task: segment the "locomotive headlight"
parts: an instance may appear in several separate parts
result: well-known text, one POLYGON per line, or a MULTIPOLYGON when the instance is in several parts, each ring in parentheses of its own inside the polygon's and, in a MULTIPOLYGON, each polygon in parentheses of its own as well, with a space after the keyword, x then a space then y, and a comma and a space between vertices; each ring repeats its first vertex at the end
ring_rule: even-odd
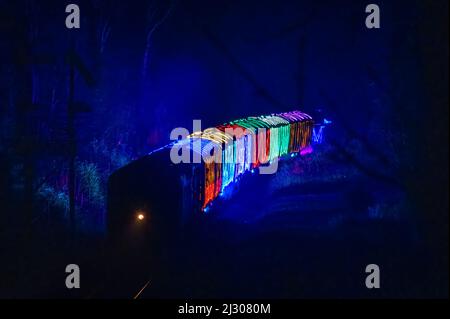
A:
POLYGON ((138 221, 143 221, 145 219, 145 215, 142 211, 138 211, 136 215, 137 222, 138 221))

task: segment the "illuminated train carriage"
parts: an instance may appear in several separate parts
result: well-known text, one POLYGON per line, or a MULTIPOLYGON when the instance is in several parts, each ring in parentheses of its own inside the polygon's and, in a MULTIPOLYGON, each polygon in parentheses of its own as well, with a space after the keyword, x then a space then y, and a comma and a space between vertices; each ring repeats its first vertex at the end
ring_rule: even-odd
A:
POLYGON ((281 117, 290 122, 290 126, 289 151, 291 153, 301 152, 300 151, 305 148, 308 147, 311 140, 312 134, 313 121, 310 115, 297 111, 290 112, 277 114, 277 116, 281 117))
MULTIPOLYGON (((232 136, 233 140, 233 144, 234 160, 235 165, 230 167, 230 170, 234 170, 233 179, 235 179, 240 175, 247 171, 251 170, 254 158, 253 153, 253 136, 251 132, 243 127, 236 124, 224 124, 216 127, 217 129, 226 134, 232 136)), ((225 185, 223 188, 227 186, 225 185)))
POLYGON ((168 225, 179 224, 195 215, 196 212, 205 211, 229 184, 237 180, 246 172, 284 155, 301 152, 309 147, 312 135, 313 121, 309 115, 298 111, 235 120, 200 132, 195 132, 184 139, 165 146, 144 157, 132 162, 111 175, 108 186, 108 227, 111 234, 137 221, 136 216, 151 214, 151 225, 168 225), (175 163, 171 160, 171 154, 188 152, 190 161, 175 163))
POLYGON ((289 121, 277 116, 272 115, 270 116, 261 116, 260 119, 270 125, 270 140, 268 141, 269 145, 269 161, 271 161, 278 157, 288 154, 289 150, 288 148, 289 144, 290 132, 290 125, 289 121))
POLYGON ((252 145, 254 146, 252 149, 253 167, 258 167, 261 163, 265 163, 269 160, 270 146, 270 128, 269 124, 256 117, 250 117, 245 119, 241 119, 234 121, 229 124, 238 125, 248 130, 252 136, 252 145))
POLYGON ((191 134, 188 138, 200 138, 209 140, 217 143, 216 151, 222 152, 222 156, 214 157, 222 160, 221 164, 208 162, 204 164, 205 168, 204 194, 201 206, 203 210, 232 182, 237 180, 243 173, 285 155, 300 152, 309 146, 312 134, 313 120, 309 115, 298 111, 266 116, 251 117, 234 121, 209 129, 191 134))
POLYGON ((201 200, 203 209, 215 198, 218 196, 223 189, 223 185, 227 185, 234 179, 235 158, 234 145, 232 136, 225 133, 216 128, 210 128, 200 132, 195 132, 188 136, 187 140, 198 139, 206 146, 206 151, 202 150, 202 160, 204 167, 204 174, 205 178, 203 187, 204 193, 201 200))

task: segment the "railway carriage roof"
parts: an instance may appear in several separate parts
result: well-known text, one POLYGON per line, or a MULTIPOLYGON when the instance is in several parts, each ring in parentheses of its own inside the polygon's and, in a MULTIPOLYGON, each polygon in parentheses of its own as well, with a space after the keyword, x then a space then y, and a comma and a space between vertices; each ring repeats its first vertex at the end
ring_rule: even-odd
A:
POLYGON ((269 115, 265 116, 249 117, 232 121, 212 128, 209 128, 203 131, 195 132, 188 136, 188 139, 198 139, 212 141, 218 144, 233 142, 233 136, 239 138, 250 133, 250 134, 254 134, 257 129, 264 128, 270 128, 297 122, 312 120, 311 116, 308 115, 299 111, 292 111, 283 113, 269 115), (245 130, 237 130, 231 134, 224 131, 229 128, 235 129, 242 128, 245 130))
POLYGON ((238 120, 230 122, 232 124, 237 124, 246 128, 252 129, 265 128, 269 128, 271 127, 269 124, 262 120, 258 117, 249 117, 247 118, 238 120))
POLYGON ((219 125, 215 127, 224 133, 233 136, 231 137, 236 136, 236 138, 242 138, 243 136, 252 134, 254 133, 247 128, 237 124, 222 124, 224 125, 219 125), (227 130, 231 129, 234 131, 229 131, 227 130))
POLYGON ((290 121, 291 122, 296 122, 301 121, 310 120, 313 118, 307 114, 303 113, 299 111, 293 111, 291 112, 287 112, 276 114, 277 116, 282 117, 290 121))
POLYGON ((194 152, 203 156, 208 156, 211 154, 207 154, 210 152, 212 148, 221 148, 221 144, 216 142, 213 140, 195 137, 188 137, 188 138, 180 140, 175 143, 175 146, 181 147, 185 147, 190 150, 194 152))
POLYGON ((233 141, 233 137, 227 134, 216 128, 209 128, 201 132, 195 132, 188 136, 189 137, 195 137, 204 139, 211 140, 218 143, 228 143, 233 141))
POLYGON ((279 116, 274 115, 271 115, 267 116, 261 116, 260 119, 265 122, 269 124, 273 127, 275 127, 279 125, 283 125, 290 124, 290 122, 283 118, 279 116))

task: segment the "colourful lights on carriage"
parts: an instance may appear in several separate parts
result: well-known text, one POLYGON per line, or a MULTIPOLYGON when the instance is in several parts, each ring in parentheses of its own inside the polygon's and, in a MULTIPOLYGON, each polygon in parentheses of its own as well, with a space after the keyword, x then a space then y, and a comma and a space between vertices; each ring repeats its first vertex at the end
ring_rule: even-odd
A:
POLYGON ((204 172, 202 198, 202 210, 206 212, 213 200, 224 192, 225 188, 247 171, 253 173, 258 166, 271 162, 275 159, 287 155, 294 156, 298 154, 302 155, 309 154, 312 150, 310 143, 312 135, 313 121, 310 116, 299 111, 283 113, 240 119, 198 132, 189 135, 185 140, 179 141, 179 145, 187 146, 196 153, 201 155, 203 159, 208 158, 214 160, 203 161, 204 172))

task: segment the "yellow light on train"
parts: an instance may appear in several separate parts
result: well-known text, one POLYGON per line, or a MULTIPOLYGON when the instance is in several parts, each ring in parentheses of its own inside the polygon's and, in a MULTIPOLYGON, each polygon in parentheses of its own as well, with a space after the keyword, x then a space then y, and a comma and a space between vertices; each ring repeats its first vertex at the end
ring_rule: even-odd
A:
POLYGON ((143 221, 145 219, 145 215, 142 213, 138 213, 137 216, 137 218, 139 221, 143 221))

